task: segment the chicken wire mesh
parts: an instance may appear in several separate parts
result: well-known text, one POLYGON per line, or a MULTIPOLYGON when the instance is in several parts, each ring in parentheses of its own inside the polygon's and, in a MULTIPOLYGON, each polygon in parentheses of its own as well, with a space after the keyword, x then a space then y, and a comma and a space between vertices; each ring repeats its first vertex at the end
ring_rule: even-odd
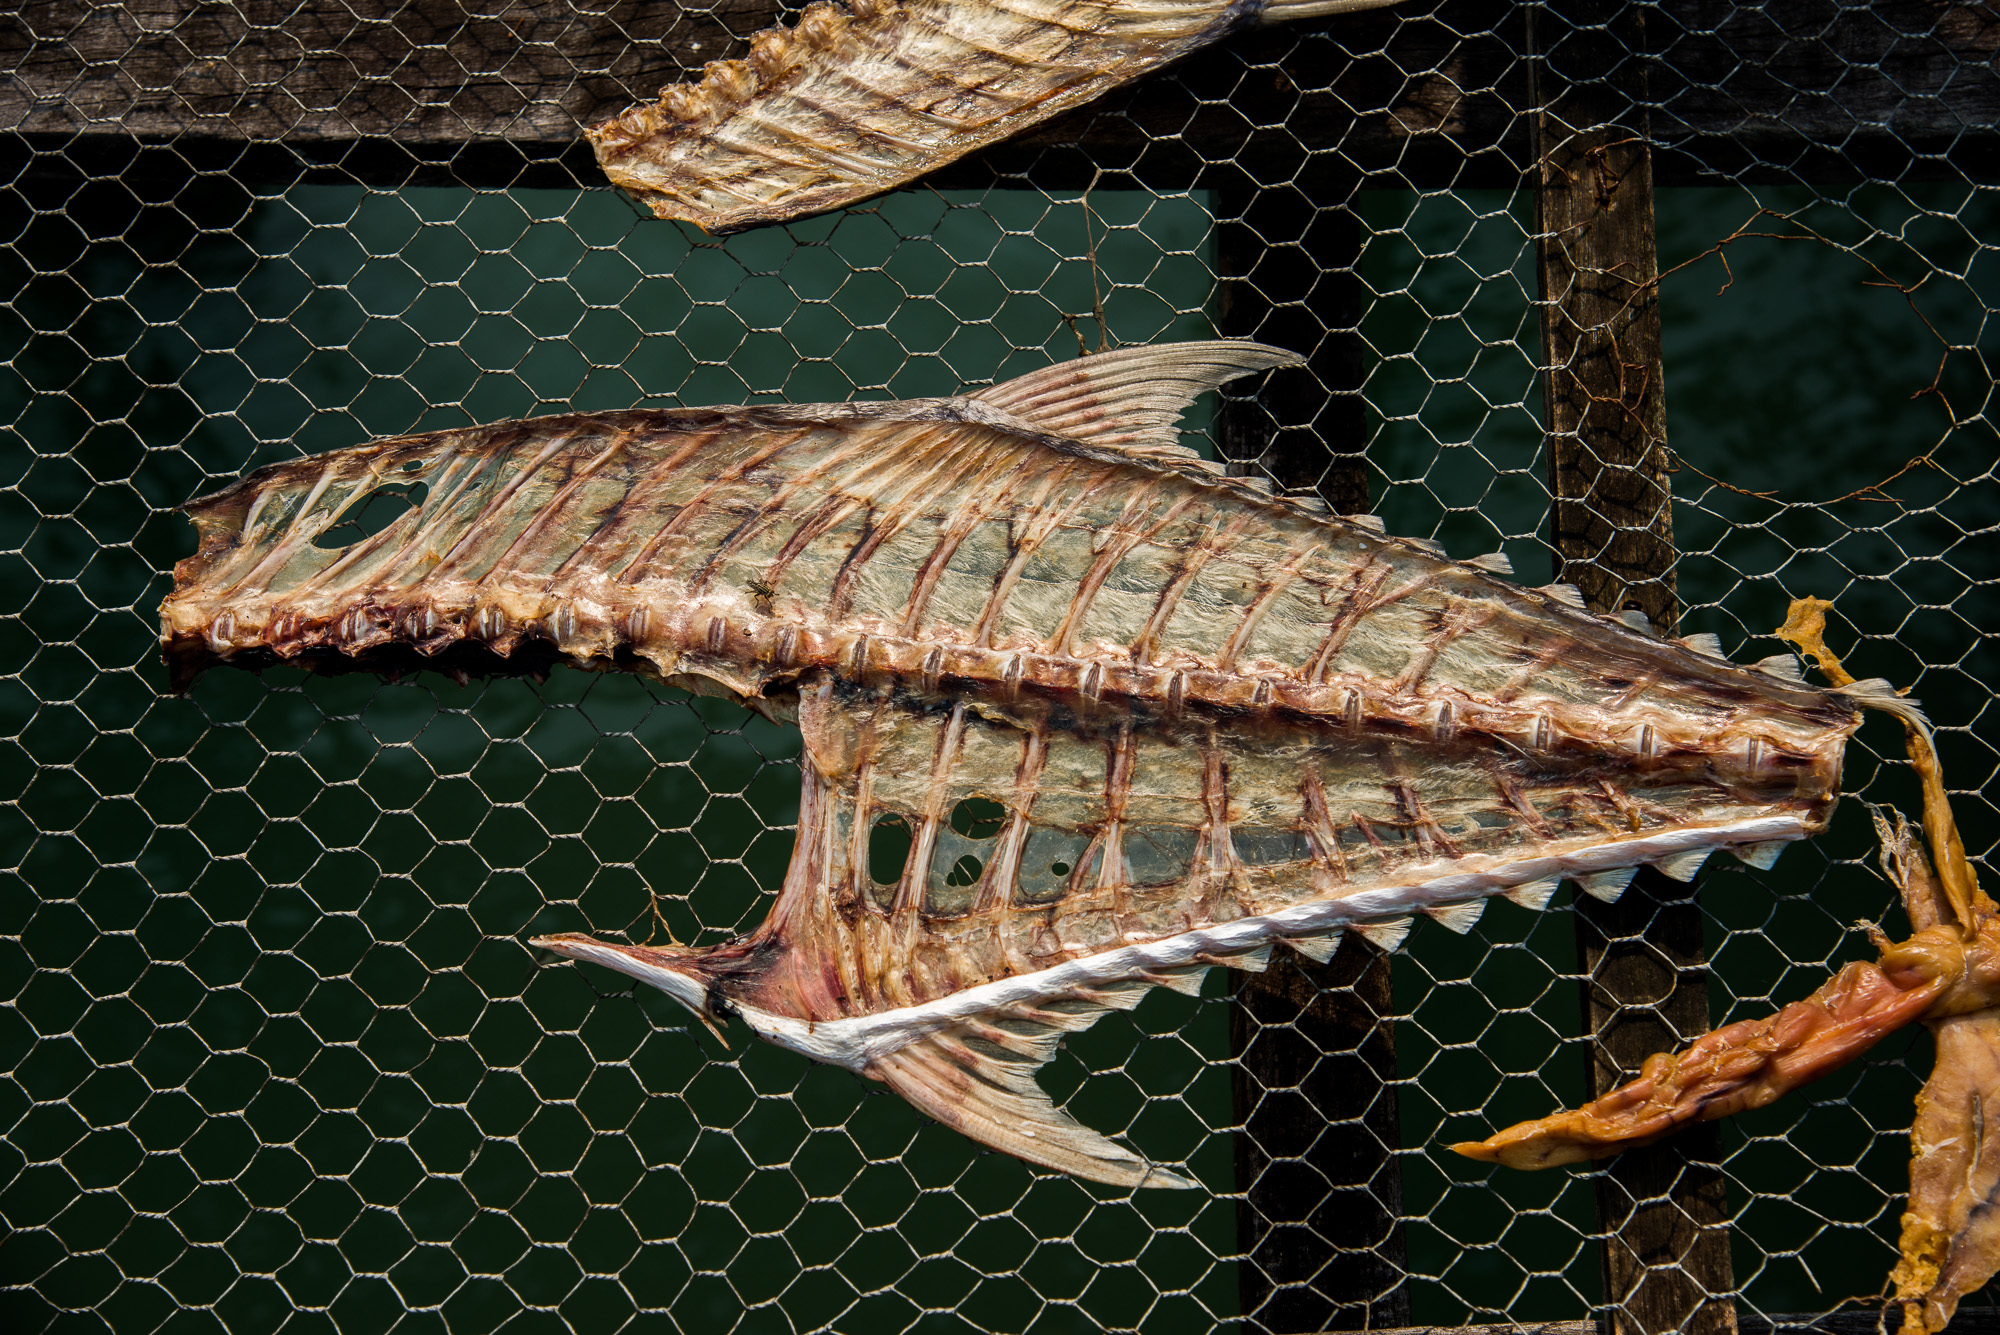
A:
MULTIPOLYGON (((986 1153, 849 1075, 755 1043, 716 1044, 661 995, 531 954, 526 936, 573 928, 709 944, 758 922, 789 855, 797 734, 733 707, 610 674, 469 682, 215 671, 175 698, 155 657, 155 609, 192 537, 173 506, 255 465, 385 435, 562 410, 944 394, 1032 369, 1088 343, 1198 337, 1214 329, 1228 230, 1257 186, 1357 218, 1351 253, 1301 252, 1289 272, 1351 284, 1370 492, 1391 533, 1437 537, 1457 556, 1504 547, 1528 584, 1551 571, 1533 223, 1522 101, 1530 39, 1515 9, 1458 5, 1265 34, 1160 79, 1188 127, 1293 83, 1271 117, 1243 113, 1236 147, 1162 126, 1124 94, 1099 111, 1121 148, 1087 193, 1036 175, 1080 151, 1057 141, 840 215, 717 241, 645 218, 597 182, 447 154, 414 186, 333 157, 304 182, 245 168, 190 122, 135 157, 98 127, 26 136, 0 201, 3 735, 0 1275, 13 1329, 1197 1330, 1239 1322, 1243 1260, 1227 980, 1193 1000, 1164 992, 1070 1040, 1042 1080, 1071 1113, 1199 1179, 1204 1191, 1119 1194, 986 1153), (1386 159, 1306 124, 1332 104, 1403 125, 1408 148, 1386 159), (1151 187, 1122 170, 1156 150, 1234 173, 1151 187)), ((1763 656, 1790 594, 1833 597, 1855 670, 1911 686, 1931 712, 1975 861, 1993 847, 1995 491, 1988 369, 2000 204, 1949 139, 1880 172, 1870 125, 1841 127, 1792 46, 1748 41, 1706 10, 1648 9, 1653 135, 1674 176, 1657 200, 1682 631, 1714 630, 1739 662, 1763 656), (1774 82, 1794 93, 1792 120, 1746 125, 1724 148, 1686 128, 1691 111, 1774 82)), ((1400 1225, 1380 1249, 1396 1299, 1357 1291, 1327 1322, 1394 1310, 1416 1323, 1558 1320, 1604 1310, 1591 1174, 1488 1171, 1441 1147, 1585 1095, 1574 921, 1565 896, 1541 915, 1502 905, 1464 939, 1424 925, 1392 963, 1397 1141, 1366 1190, 1400 1225)), ((1920 1034, 1722 1131, 1735 1298, 1741 1313, 1821 1312, 1872 1294, 1893 1258, 1912 1097, 1929 1064, 1920 1034)), ((1851 754, 1836 826, 1765 873, 1715 864, 1701 893, 1716 1022, 1763 1014, 1868 951, 1853 922, 1897 922, 1864 805, 1917 809, 1893 731, 1870 723, 1851 754)), ((661 19, 620 60, 529 94, 544 123, 649 90, 672 64, 661 19)), ((1980 9, 1884 14, 1847 73, 1880 84, 1891 47, 1994 21, 1980 9)), ((358 70, 378 112, 398 75, 369 62, 366 24, 290 13, 358 70)), ((1940 57, 1891 106, 1944 101, 1981 67, 1940 57)), ((722 5, 675 18, 735 40, 762 24, 722 5)), ((508 71, 509 50, 437 39, 471 73, 508 71)), ((68 32, 49 9, 12 22, 45 43, 68 32)), ((383 115, 421 129, 440 113, 414 96, 383 115)), ((280 115, 239 96, 220 116, 280 115)), ((1263 297, 1310 308, 1312 284, 1263 297)))

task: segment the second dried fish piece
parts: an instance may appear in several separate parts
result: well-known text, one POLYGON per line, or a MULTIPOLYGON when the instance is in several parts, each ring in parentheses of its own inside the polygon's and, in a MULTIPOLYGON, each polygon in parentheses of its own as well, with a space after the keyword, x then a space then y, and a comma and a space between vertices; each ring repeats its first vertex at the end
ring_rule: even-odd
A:
POLYGON ((1377 7, 1393 0, 910 0, 855 0, 845 8, 824 0, 805 9, 795 26, 758 32, 746 57, 710 63, 699 83, 666 87, 656 104, 635 107, 587 131, 604 172, 664 218, 690 221, 715 234, 801 218, 865 200, 1080 105, 1243 27, 1377 7))

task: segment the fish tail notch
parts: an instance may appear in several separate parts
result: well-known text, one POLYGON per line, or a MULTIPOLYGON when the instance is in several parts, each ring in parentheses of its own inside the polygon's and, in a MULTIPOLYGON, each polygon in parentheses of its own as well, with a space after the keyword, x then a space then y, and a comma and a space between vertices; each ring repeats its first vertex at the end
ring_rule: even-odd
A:
POLYGON ((1053 1037, 1028 1051, 981 1040, 962 1032, 946 1031, 915 1040, 870 1062, 864 1073, 879 1080, 927 1116, 981 1144, 1034 1164, 1086 1179, 1124 1188, 1193 1188, 1199 1184, 1163 1168, 1081 1124, 1054 1105, 1034 1079, 1034 1070, 1054 1049, 1053 1037))

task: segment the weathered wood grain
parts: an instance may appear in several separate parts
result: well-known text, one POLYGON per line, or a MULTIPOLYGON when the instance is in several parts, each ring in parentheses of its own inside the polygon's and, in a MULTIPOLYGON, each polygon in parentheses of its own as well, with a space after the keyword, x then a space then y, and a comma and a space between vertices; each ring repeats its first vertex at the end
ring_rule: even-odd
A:
MULTIPOLYGON (((1400 1214, 1399 1128, 1390 957, 1356 935, 1325 965, 1293 954, 1266 972, 1237 974, 1232 1018, 1239 1202, 1239 1283, 1246 1330, 1374 1329, 1407 1321, 1406 1252, 1400 1214)), ((1366 423, 1360 392, 1364 359, 1357 328, 1365 303, 1359 279, 1360 224, 1345 202, 1346 193, 1248 182, 1217 191, 1218 329, 1302 351, 1308 362, 1268 375, 1254 400, 1226 400, 1221 416, 1221 447, 1235 470, 1262 469, 1286 490, 1317 491, 1337 513, 1364 513, 1371 509, 1365 459, 1366 423)))
MULTIPOLYGON (((1642 610, 1661 634, 1674 634, 1679 616, 1665 424, 1647 66, 1617 59, 1659 37, 1634 6, 1606 21, 1602 6, 1558 2, 1538 14, 1536 31, 1537 250, 1550 439, 1551 527, 1562 579, 1577 585, 1594 611, 1642 610)), ((1732 1335, 1737 1330, 1718 1130, 1706 1125, 1616 1158, 1596 1181, 1597 1212, 1606 1235, 1602 1259, 1610 1335, 1732 1335)), ((1647 868, 1615 904, 1577 896, 1577 934, 1592 1095, 1601 1095, 1630 1079, 1651 1053, 1680 1047, 1709 1028, 1701 917, 1693 889, 1647 868)))
MULTIPOLYGON (((57 0, 31 0, 0 16, 0 128, 41 172, 86 169, 117 140, 173 140, 182 169, 215 165, 270 178, 324 171, 388 184, 417 178, 539 185, 598 180, 580 129, 729 54, 781 13, 772 0, 722 0, 702 7, 632 0, 359 0, 333 6, 292 0, 163 0, 87 8, 57 0)), ((1390 10, 1250 33, 945 173, 939 184, 991 184, 997 175, 1051 186, 1136 181, 1160 187, 1222 184, 1248 165, 1305 159, 1308 170, 1388 172, 1383 184, 1514 184, 1530 159, 1521 40, 1525 9, 1502 0, 1414 0, 1390 10), (1291 109, 1281 120, 1238 110, 1253 84, 1274 90, 1291 109)), ((2000 155, 1999 19, 1992 7, 1922 0, 1746 6, 1696 0, 1662 10, 1653 60, 1653 123, 1662 181, 1716 179, 1716 173, 1788 178, 1990 173, 2000 155)))
MULTIPOLYGON (((1746 1313, 1739 1319, 1742 1335, 1770 1335, 1774 1332, 1820 1332, 1826 1335, 1877 1335, 1881 1319, 1879 1313, 1867 1309, 1826 1315, 1806 1314, 1768 1316, 1746 1313)), ((1414 1326, 1378 1330, 1377 1335, 1599 1335, 1599 1325, 1590 1319, 1540 1323, 1475 1325, 1458 1327, 1414 1326)), ((1989 1335, 2000 1330, 2000 1308, 1962 1308, 1951 1326, 1952 1335, 1989 1335)))
POLYGON ((1401 1178, 1395 1154, 1400 1138, 1394 1083, 1396 1064, 1389 955, 1351 934, 1324 966, 1290 954, 1265 973, 1237 975, 1232 1025, 1238 1134, 1239 1244, 1246 1257, 1238 1266, 1245 1330, 1259 1335, 1312 1329, 1361 1330, 1409 1320, 1406 1250, 1400 1218, 1401 1178))

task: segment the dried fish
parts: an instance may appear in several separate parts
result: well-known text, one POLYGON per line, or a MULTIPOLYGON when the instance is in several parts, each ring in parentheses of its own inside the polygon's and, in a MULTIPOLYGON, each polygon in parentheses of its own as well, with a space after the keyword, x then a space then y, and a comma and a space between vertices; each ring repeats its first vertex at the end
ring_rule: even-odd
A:
POLYGON ((794 27, 757 32, 745 58, 711 62, 698 83, 666 87, 654 105, 635 107, 587 131, 604 173, 666 218, 689 221, 718 234, 807 216, 860 202, 1076 107, 1243 27, 1375 8, 1393 0, 1013 0, 853 0, 845 7, 822 0, 805 8, 794 27))
POLYGON ((796 717, 805 741, 797 842, 782 889, 761 928, 709 950, 552 935, 534 944, 650 982, 707 1019, 738 1018, 771 1042, 880 1080, 941 1122, 1032 1162, 1127 1186, 1188 1184, 1055 1109, 1033 1078, 1061 1038, 1160 985, 1193 991, 1209 967, 1261 968, 1279 942, 1318 959, 1350 927, 1391 948, 1420 914, 1459 928, 1493 895, 1540 908, 1563 877, 1609 898, 1647 861, 1682 875, 1718 847, 1755 862, 1826 825, 1857 704, 1585 612, 1568 589, 1526 590, 1421 541, 1388 537, 1373 516, 1341 518, 1207 463, 1178 443, 1177 416, 1200 391, 1298 358, 1257 344, 1217 341, 1102 352, 953 399, 619 412, 410 436, 268 467, 188 506, 201 538, 162 608, 164 650, 179 682, 214 662, 373 670, 519 671, 555 663, 643 673, 796 717), (379 533, 337 549, 316 545, 377 489, 422 481, 425 500, 379 533), (891 828, 909 832, 906 857, 881 857, 891 828))
POLYGON ((1910 756, 1924 787, 1924 827, 1936 861, 1936 872, 1901 816, 1893 827, 1875 812, 1885 871, 1900 891, 1915 934, 1896 944, 1875 931, 1878 961, 1850 963, 1809 998, 1786 1006, 1771 1018, 1731 1024, 1701 1037, 1684 1052, 1647 1058, 1637 1079, 1584 1107, 1508 1128, 1487 1139, 1451 1147, 1469 1157, 1524 1170, 1599 1159, 1654 1142, 1682 1126, 1756 1108, 1849 1062, 1892 1032, 1920 1020, 1932 1029, 1937 1044, 1933 1073, 1917 1100, 1909 1203, 1902 1220, 1901 1258, 1891 1277, 1905 1335, 1942 1331, 1960 1300, 2000 1272, 2000 1124, 1991 1110, 2000 1109, 2000 907, 1980 889, 1959 837, 1922 715, 1879 682, 1855 682, 1822 643, 1826 601, 1800 598, 1778 635, 1794 642, 1852 697, 1898 715, 1905 724, 1910 756))

